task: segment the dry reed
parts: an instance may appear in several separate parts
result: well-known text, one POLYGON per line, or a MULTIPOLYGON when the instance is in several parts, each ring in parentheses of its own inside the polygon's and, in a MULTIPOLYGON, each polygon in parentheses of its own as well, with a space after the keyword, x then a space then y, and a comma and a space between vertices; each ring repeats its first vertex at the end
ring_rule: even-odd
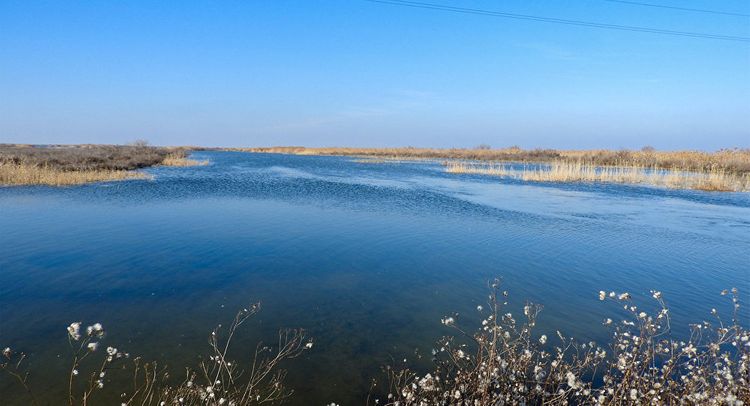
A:
POLYGON ((151 177, 145 173, 125 170, 99 169, 68 171, 44 166, 40 167, 31 165, 6 163, 0 163, 0 185, 47 185, 58 186, 82 184, 91 182, 112 181, 132 179, 147 179, 151 177))
POLYGON ((370 164, 392 164, 413 163, 416 161, 427 160, 431 160, 426 158, 407 158, 385 157, 376 157, 362 156, 351 160, 351 161, 355 163, 370 164))
POLYGON ((446 162, 444 164, 448 173, 461 174, 474 174, 491 175, 505 177, 511 176, 512 172, 506 168, 506 165, 500 164, 472 164, 464 162, 446 162))
POLYGON ((209 161, 207 160, 195 160, 187 158, 184 154, 173 153, 166 156, 163 161, 161 161, 160 165, 167 166, 181 167, 196 166, 203 166, 208 165, 209 161))
POLYGON ((235 150, 250 152, 295 154, 302 155, 329 155, 386 157, 402 159, 417 158, 515 162, 580 162, 587 165, 653 168, 694 172, 722 171, 731 174, 750 174, 750 149, 724 149, 714 152, 692 151, 658 151, 646 146, 640 151, 624 150, 568 150, 538 149, 526 150, 516 147, 493 149, 485 147, 470 149, 453 148, 445 149, 407 147, 403 148, 345 148, 341 147, 321 148, 291 147, 269 147, 267 148, 235 148, 235 150))
POLYGON ((556 161, 549 164, 515 170, 509 169, 507 165, 450 161, 445 163, 446 172, 461 174, 478 174, 491 175, 535 182, 598 182, 609 183, 642 184, 678 189, 691 189, 709 191, 724 191, 743 192, 750 191, 750 175, 729 173, 723 170, 715 169, 705 172, 692 172, 677 170, 664 170, 656 168, 634 167, 603 167, 577 162, 556 161))

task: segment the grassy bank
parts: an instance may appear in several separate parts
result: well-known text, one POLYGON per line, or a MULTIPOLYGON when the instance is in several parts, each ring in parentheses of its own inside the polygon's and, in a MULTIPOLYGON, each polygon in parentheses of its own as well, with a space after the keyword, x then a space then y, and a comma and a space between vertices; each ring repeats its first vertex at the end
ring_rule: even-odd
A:
POLYGON ((158 165, 181 166, 202 165, 206 162, 187 159, 187 151, 179 148, 154 147, 145 145, 81 145, 43 146, 0 144, 0 185, 72 185, 93 182, 149 178, 146 174, 135 171, 136 169, 158 165))
MULTIPOLYGON (((734 289, 722 291, 731 310, 723 318, 715 308, 710 314, 710 320, 691 325, 689 338, 673 338, 669 311, 660 292, 652 291, 653 304, 638 308, 627 292, 599 292, 598 297, 617 315, 604 319, 601 328, 610 330, 610 343, 579 342, 558 332, 549 336, 534 331, 542 306, 527 302, 521 314, 514 315, 507 311, 508 293, 500 290, 500 282, 496 280, 490 284, 491 293, 485 305, 476 306, 482 322, 473 333, 455 313, 441 319, 447 334, 432 347, 433 369, 416 372, 400 365, 383 368, 386 375, 379 386, 375 380, 369 394, 362 394, 362 405, 496 405, 500 404, 593 405, 633 405, 690 404, 741 405, 750 403, 750 333, 740 324, 738 291, 734 289)), ((86 405, 101 404, 144 405, 229 405, 240 406, 283 403, 294 392, 285 385, 282 364, 313 349, 313 342, 301 329, 281 330, 276 343, 243 350, 250 353, 250 359, 241 364, 227 357, 237 329, 260 310, 260 304, 253 304, 240 311, 228 328, 217 327, 208 336, 208 350, 195 367, 187 366, 172 380, 166 368, 131 355, 111 342, 100 322, 86 327, 79 321, 59 330, 61 340, 66 335, 70 345, 69 372, 60 378, 68 392, 50 404, 86 405)), ((16 382, 18 404, 40 405, 43 395, 35 391, 34 371, 26 369, 26 354, 5 347, 0 355, 0 378, 16 382)))

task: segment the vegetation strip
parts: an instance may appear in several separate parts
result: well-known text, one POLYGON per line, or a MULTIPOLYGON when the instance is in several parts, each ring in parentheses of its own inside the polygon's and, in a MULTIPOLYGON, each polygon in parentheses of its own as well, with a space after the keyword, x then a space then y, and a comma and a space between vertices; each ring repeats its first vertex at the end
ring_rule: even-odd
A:
POLYGON ((152 147, 143 142, 139 142, 134 145, 61 145, 42 146, 7 144, 0 144, 0 185, 51 185, 56 186, 82 184, 92 182, 134 179, 149 179, 150 175, 134 170, 157 165, 180 166, 207 165, 208 161, 195 161, 187 158, 188 151, 183 148, 152 147))
POLYGON ((562 161, 518 169, 513 169, 504 164, 467 162, 463 161, 450 161, 444 163, 446 172, 460 174, 476 174, 489 175, 535 182, 596 182, 650 185, 678 189, 690 189, 707 191, 746 192, 750 191, 750 177, 746 174, 742 175, 732 174, 719 170, 714 170, 706 172, 690 172, 675 170, 666 170, 655 168, 631 167, 599 167, 578 162, 566 162, 562 161))
POLYGON ((160 165, 167 166, 184 167, 189 166, 203 166, 208 165, 209 162, 206 160, 196 160, 190 159, 183 153, 171 153, 164 158, 160 165))
POLYGON ((430 159, 451 160, 444 163, 449 173, 471 173, 511 177, 526 181, 549 182, 606 182, 644 184, 673 188, 712 191, 750 191, 750 149, 726 149, 714 152, 690 151, 658 151, 646 146, 640 151, 622 150, 564 150, 542 149, 526 150, 516 147, 496 149, 484 146, 473 149, 386 148, 317 148, 295 147, 245 148, 233 150, 267 153, 284 153, 302 155, 331 155, 358 156, 360 162, 383 162, 379 160, 430 159), (501 164, 509 162, 546 164, 514 171, 501 164))

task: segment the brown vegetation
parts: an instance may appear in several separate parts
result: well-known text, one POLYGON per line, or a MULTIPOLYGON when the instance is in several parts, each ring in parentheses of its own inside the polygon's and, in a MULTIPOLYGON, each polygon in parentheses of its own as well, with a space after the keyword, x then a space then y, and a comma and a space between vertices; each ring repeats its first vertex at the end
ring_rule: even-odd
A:
POLYGON ((79 145, 31 146, 5 145, 0 144, 0 163, 7 164, 16 164, 50 168, 65 171, 96 170, 131 170, 156 165, 162 162, 172 150, 165 148, 142 145, 79 145))
POLYGON ((658 151, 651 148, 644 148, 640 151, 622 150, 566 150, 540 149, 526 150, 516 147, 497 149, 490 149, 484 145, 473 149, 461 149, 457 148, 443 149, 406 147, 402 148, 322 148, 288 147, 252 148, 234 149, 239 151, 272 153, 282 153, 302 155, 326 155, 367 156, 383 158, 397 158, 448 159, 511 162, 578 162, 589 165, 652 168, 697 172, 722 171, 728 174, 750 174, 750 149, 726 149, 715 152, 691 151, 658 151))
POLYGON ((39 184, 60 186, 102 181, 149 178, 147 174, 133 171, 137 169, 162 164, 176 166, 201 165, 206 163, 187 159, 187 150, 178 148, 149 147, 145 141, 140 141, 131 145, 124 146, 116 145, 63 145, 41 146, 10 144, 0 144, 0 185, 30 185, 39 184))
POLYGON ((408 147, 402 148, 344 148, 340 147, 326 148, 284 147, 270 147, 266 148, 241 148, 236 150, 250 152, 273 153, 281 153, 301 155, 327 155, 362 156, 403 159, 444 159, 442 158, 473 160, 514 161, 541 161, 559 158, 559 152, 552 150, 525 150, 511 148, 498 150, 480 148, 476 149, 441 149, 408 147))
POLYGON ((24 164, 0 163, 0 185, 48 185, 57 186, 81 184, 95 182, 134 179, 149 179, 148 175, 140 172, 121 170, 101 169, 79 170, 68 171, 44 166, 36 166, 24 164))
POLYGON ((506 165, 497 163, 486 163, 455 161, 449 161, 444 163, 447 172, 461 174, 482 174, 538 182, 593 182, 641 184, 658 186, 677 189, 689 189, 709 191, 733 191, 737 192, 750 191, 750 174, 736 174, 728 173, 722 170, 713 170, 702 172, 690 172, 678 170, 664 170, 656 168, 634 167, 602 167, 575 162, 557 161, 547 164, 519 169, 512 169, 506 165))
POLYGON ((339 155, 361 157, 357 162, 368 163, 393 162, 408 159, 447 159, 454 160, 445 163, 447 172, 481 174, 510 177, 528 181, 551 182, 606 182, 644 184, 673 188, 712 191, 750 191, 750 149, 725 149, 714 152, 690 151, 658 151, 650 147, 645 147, 639 151, 623 150, 562 150, 544 149, 524 150, 518 147, 495 149, 482 145, 473 149, 389 148, 327 148, 279 147, 234 149, 242 151, 266 153, 281 153, 303 155, 339 155), (538 167, 515 171, 506 168, 502 162, 549 163, 548 167, 538 167))
POLYGON ((208 165, 209 161, 205 160, 197 160, 189 159, 183 151, 178 153, 172 153, 166 156, 159 165, 168 166, 182 167, 191 166, 203 166, 208 165))

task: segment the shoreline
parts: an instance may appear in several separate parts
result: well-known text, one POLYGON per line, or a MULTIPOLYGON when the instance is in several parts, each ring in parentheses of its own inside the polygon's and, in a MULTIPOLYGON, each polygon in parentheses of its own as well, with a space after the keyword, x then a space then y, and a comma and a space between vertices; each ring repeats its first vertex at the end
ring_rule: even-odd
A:
POLYGON ((34 185, 65 186, 107 181, 148 179, 152 176, 136 170, 149 167, 164 166, 186 167, 207 165, 208 161, 188 158, 190 151, 224 151, 302 155, 353 157, 355 163, 400 163, 406 161, 441 161, 446 173, 482 175, 518 179, 528 182, 561 183, 610 183, 653 186, 672 189, 695 190, 711 192, 750 192, 750 149, 724 149, 714 152, 692 151, 658 151, 648 148, 637 151, 625 150, 566 150, 540 149, 526 150, 516 147, 499 149, 479 148, 474 149, 388 148, 351 148, 341 147, 327 148, 285 147, 232 148, 173 147, 157 147, 145 145, 58 145, 40 146, 16 144, 0 144, 0 186, 17 186, 34 185), (533 165, 520 170, 508 168, 509 163, 533 165))

